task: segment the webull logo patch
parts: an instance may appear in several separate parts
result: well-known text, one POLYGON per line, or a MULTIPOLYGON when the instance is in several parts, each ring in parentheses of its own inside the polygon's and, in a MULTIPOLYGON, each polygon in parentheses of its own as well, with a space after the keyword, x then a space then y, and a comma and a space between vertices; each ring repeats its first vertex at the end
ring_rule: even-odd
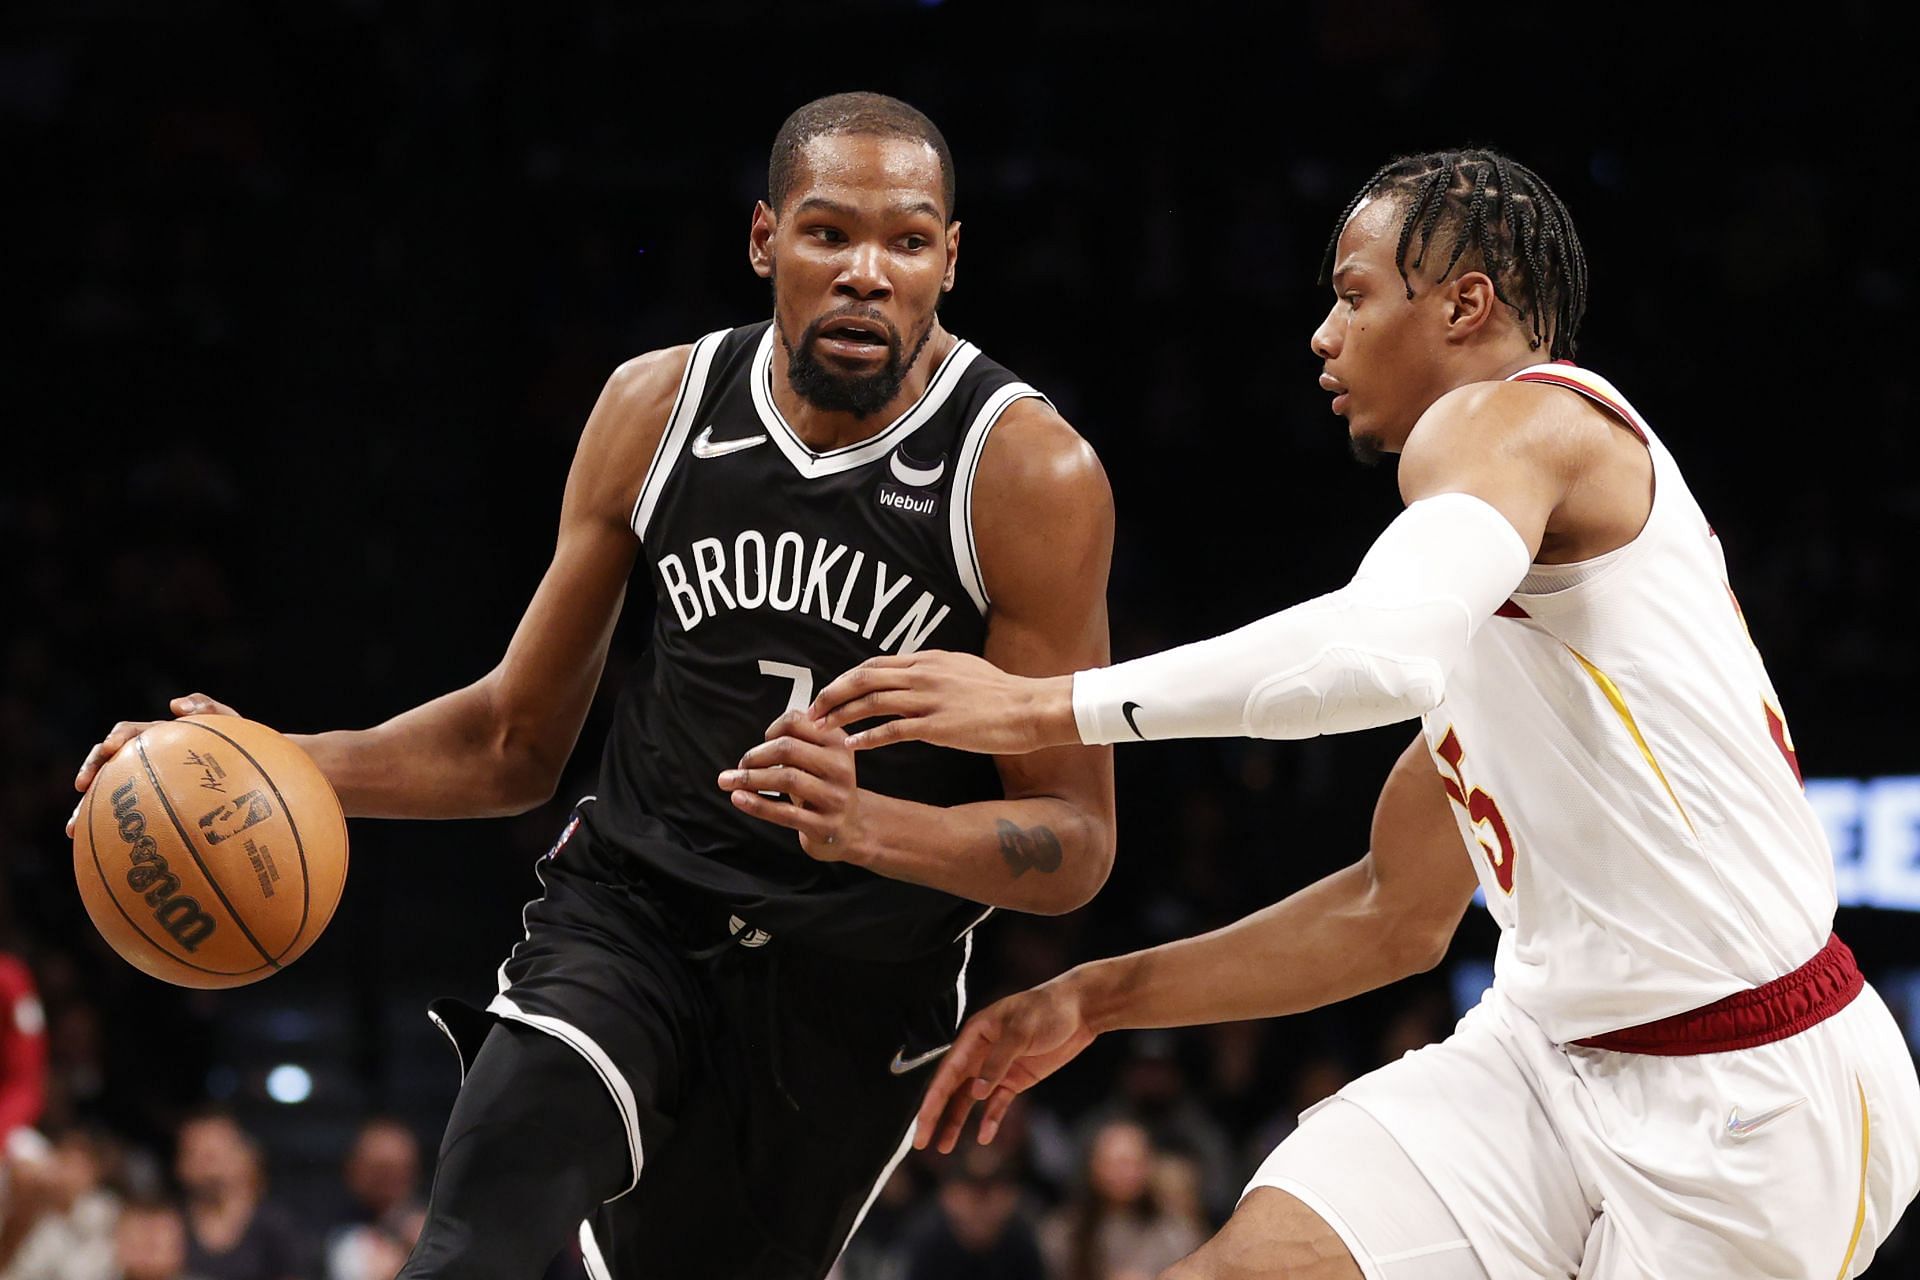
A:
POLYGON ((941 504, 939 493, 918 492, 883 482, 878 486, 876 500, 881 507, 920 516, 933 516, 939 512, 941 504))
POLYGON ((142 896, 160 926, 188 952, 192 952, 215 931, 215 923, 194 898, 180 893, 181 881, 170 870, 165 856, 159 853, 154 839, 146 833, 147 820, 139 805, 135 781, 129 780, 112 794, 111 801, 119 835, 129 848, 131 863, 125 877, 129 887, 142 896))

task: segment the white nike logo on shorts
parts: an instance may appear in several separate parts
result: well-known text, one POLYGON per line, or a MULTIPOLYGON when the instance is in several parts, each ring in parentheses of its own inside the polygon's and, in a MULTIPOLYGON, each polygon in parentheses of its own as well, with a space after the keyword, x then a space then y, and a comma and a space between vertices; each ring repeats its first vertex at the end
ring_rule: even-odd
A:
POLYGON ((906 1046, 902 1045, 896 1052, 889 1066, 890 1072, 897 1076, 909 1073, 943 1055, 953 1046, 949 1043, 909 1058, 904 1057, 906 1046))
POLYGON ((1726 1123, 1727 1133, 1736 1138, 1743 1138, 1805 1103, 1807 1099, 1803 1097, 1748 1118, 1742 1119, 1737 1108, 1730 1109, 1726 1123))

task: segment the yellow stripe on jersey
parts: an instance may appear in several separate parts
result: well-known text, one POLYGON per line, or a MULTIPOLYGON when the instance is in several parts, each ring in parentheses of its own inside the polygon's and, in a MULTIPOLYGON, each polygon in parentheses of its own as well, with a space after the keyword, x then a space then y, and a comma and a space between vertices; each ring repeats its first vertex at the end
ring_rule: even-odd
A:
POLYGON ((1856 1075, 1856 1087, 1859 1092, 1862 1121, 1862 1146, 1860 1188, 1856 1218, 1847 1250, 1839 1269, 1836 1280, 1846 1280, 1850 1273, 1850 1265, 1855 1253, 1864 1226, 1870 1146, 1870 1121, 1863 1086, 1856 1075))
POLYGON ((1583 655, 1569 645, 1563 645, 1600 689, 1628 731, 1643 757, 1659 779, 1691 832, 1698 833, 1643 736, 1617 685, 1583 655))

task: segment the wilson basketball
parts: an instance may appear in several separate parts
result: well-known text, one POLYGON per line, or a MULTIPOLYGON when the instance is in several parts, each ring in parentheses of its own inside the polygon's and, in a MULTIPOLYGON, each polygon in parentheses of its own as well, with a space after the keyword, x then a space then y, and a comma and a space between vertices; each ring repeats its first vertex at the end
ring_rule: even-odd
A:
POLYGON ((339 901, 348 865, 348 839, 340 802, 320 770, 301 749, 265 725, 228 715, 199 715, 152 725, 105 764, 83 799, 74 837, 75 874, 82 898, 95 927, 124 959, 152 977, 190 988, 225 988, 259 981, 296 960, 325 929, 339 901))

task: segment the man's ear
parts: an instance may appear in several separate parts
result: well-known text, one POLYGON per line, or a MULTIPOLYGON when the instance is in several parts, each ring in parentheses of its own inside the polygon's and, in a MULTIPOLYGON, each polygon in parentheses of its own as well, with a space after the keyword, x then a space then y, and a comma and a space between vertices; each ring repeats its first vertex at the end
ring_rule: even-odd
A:
POLYGON ((771 278, 773 271, 773 259, 770 242, 777 229, 777 216, 769 204, 763 200, 756 202, 751 221, 749 243, 749 261, 754 272, 762 278, 771 278))
POLYGON ((1451 283, 1447 303, 1447 337, 1450 342, 1465 341, 1481 331, 1504 305, 1498 298, 1491 278, 1483 271, 1467 271, 1451 283))
POLYGON ((949 292, 954 288, 956 268, 961 229, 961 223, 957 219, 949 224, 947 231, 946 266, 942 284, 942 293, 949 292))

